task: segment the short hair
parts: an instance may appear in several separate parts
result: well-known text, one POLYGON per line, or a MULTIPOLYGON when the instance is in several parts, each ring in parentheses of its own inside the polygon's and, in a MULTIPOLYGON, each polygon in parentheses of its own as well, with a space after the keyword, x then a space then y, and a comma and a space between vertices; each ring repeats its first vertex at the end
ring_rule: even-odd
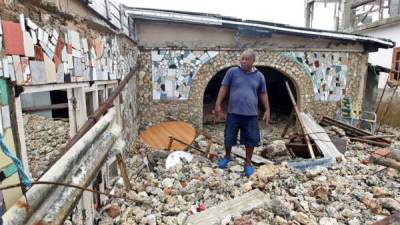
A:
POLYGON ((256 54, 255 53, 252 49, 248 48, 249 49, 245 49, 242 53, 242 54, 247 53, 249 53, 252 57, 255 62, 256 58, 256 54))

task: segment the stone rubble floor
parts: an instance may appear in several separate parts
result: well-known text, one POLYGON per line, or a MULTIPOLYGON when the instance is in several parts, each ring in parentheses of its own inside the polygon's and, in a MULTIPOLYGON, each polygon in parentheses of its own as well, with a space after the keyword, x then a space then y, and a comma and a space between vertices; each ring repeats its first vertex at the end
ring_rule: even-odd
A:
POLYGON ((61 150, 69 138, 69 124, 67 121, 60 119, 53 119, 33 114, 24 114, 23 117, 25 131, 25 135, 28 159, 31 174, 33 179, 36 180, 47 170, 59 155, 61 150))
MULTIPOLYGON (((121 214, 112 219, 108 214, 106 209, 100 216, 101 220, 100 224, 182 224, 186 224, 189 210, 193 206, 203 202, 206 209, 239 196, 256 188, 264 192, 268 196, 267 204, 240 215, 232 215, 221 220, 218 224, 233 224, 237 225, 288 224, 316 224, 325 225, 346 224, 353 225, 370 224, 391 214, 396 211, 400 211, 400 175, 399 171, 372 164, 365 165, 359 162, 367 158, 369 154, 379 148, 356 142, 349 142, 345 156, 347 160, 326 168, 321 167, 303 172, 287 168, 284 162, 276 165, 256 166, 256 172, 252 177, 248 178, 243 175, 243 159, 234 156, 227 170, 217 169, 217 162, 208 160, 199 152, 195 150, 190 150, 194 157, 190 163, 184 162, 169 170, 165 170, 165 160, 169 153, 161 150, 148 150, 145 145, 138 143, 135 149, 131 150, 126 161, 133 188, 128 194, 124 191, 122 179, 117 182, 112 192, 133 198, 135 202, 127 201, 120 199, 109 199, 110 204, 119 207, 121 214), (144 155, 148 157, 151 169, 145 168, 141 170, 144 155)), ((271 152, 272 157, 278 156, 282 160, 270 159, 281 162, 287 155, 279 136, 284 126, 279 124, 269 127, 262 135, 264 144, 255 151, 259 153, 266 149, 271 152)), ((223 140, 223 124, 208 125, 204 128, 215 137, 223 140)), ((400 134, 400 129, 385 128, 384 134, 400 134)), ((218 152, 219 157, 223 157, 223 149, 220 145, 211 147, 218 152)), ((393 147, 400 149, 400 139, 398 135, 393 147)), ((327 128, 327 132, 335 133, 334 129, 327 128)), ((197 138, 198 144, 202 147, 201 138, 197 138)))

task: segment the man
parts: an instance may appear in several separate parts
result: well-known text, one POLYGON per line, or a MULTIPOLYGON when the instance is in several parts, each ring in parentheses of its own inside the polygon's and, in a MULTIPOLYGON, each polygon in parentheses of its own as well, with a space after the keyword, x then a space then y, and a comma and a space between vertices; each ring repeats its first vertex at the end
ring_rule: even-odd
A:
POLYGON ((258 125, 258 98, 266 110, 262 118, 267 126, 268 125, 270 114, 269 104, 264 75, 253 66, 255 59, 255 54, 252 50, 248 49, 241 54, 240 67, 233 67, 228 70, 222 82, 218 95, 214 111, 216 117, 219 118, 223 115, 221 104, 228 92, 229 96, 228 114, 226 120, 224 140, 225 150, 225 157, 218 161, 218 166, 223 169, 226 168, 231 158, 231 148, 236 145, 238 133, 240 129, 240 144, 245 146, 246 152, 246 156, 244 168, 244 174, 248 177, 254 173, 254 169, 251 165, 251 160, 254 149, 260 142, 260 135, 258 125))

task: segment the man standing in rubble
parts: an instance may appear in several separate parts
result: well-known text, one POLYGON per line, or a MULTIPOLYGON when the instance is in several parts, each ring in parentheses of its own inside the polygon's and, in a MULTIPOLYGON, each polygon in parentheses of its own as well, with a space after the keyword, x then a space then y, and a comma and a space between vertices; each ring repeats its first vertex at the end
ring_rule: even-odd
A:
POLYGON ((228 112, 226 120, 224 137, 225 153, 225 157, 219 160, 218 165, 222 169, 226 168, 231 158, 231 148, 237 144, 237 136, 240 129, 240 144, 245 146, 246 152, 246 156, 244 168, 244 174, 248 177, 254 173, 254 169, 251 165, 251 160, 255 146, 259 145, 260 139, 260 134, 258 124, 258 98, 266 110, 262 118, 267 126, 268 125, 270 114, 269 103, 264 75, 253 66, 256 57, 254 51, 248 49, 242 52, 239 67, 233 67, 228 70, 221 84, 214 111, 216 117, 219 118, 223 115, 221 103, 229 92, 229 97, 228 112))

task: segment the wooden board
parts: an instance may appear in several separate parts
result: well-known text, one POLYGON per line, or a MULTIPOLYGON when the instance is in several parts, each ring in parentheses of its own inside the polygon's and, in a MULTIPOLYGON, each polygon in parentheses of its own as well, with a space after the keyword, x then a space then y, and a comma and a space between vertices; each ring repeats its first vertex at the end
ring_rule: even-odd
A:
MULTIPOLYGON (((253 154, 252 157, 251 161, 256 164, 273 164, 273 162, 266 159, 262 157, 255 154, 253 154)), ((240 157, 245 159, 246 157, 245 150, 239 147, 235 146, 233 146, 231 152, 234 154, 240 157)))
POLYGON ((255 189, 236 198, 222 203, 220 205, 214 206, 198 214, 192 215, 188 218, 188 224, 195 225, 202 225, 219 224, 219 221, 229 215, 234 216, 240 215, 241 213, 249 211, 254 208, 261 206, 269 200, 266 195, 259 190, 255 189))
MULTIPOLYGON (((169 141, 169 137, 171 136, 184 142, 184 143, 191 144, 195 138, 196 132, 193 126, 187 123, 180 121, 170 121, 168 122, 162 122, 146 129, 143 133, 140 134, 140 138, 143 142, 149 146, 154 149, 168 149, 169 141)), ((171 149, 178 150, 186 150, 187 146, 176 141, 173 141, 171 149)))
POLYGON ((305 129, 306 132, 314 141, 325 157, 331 157, 336 159, 338 157, 343 157, 343 154, 337 150, 335 146, 332 142, 325 130, 319 125, 315 122, 311 116, 303 112, 301 112, 299 116, 304 121, 305 129))

